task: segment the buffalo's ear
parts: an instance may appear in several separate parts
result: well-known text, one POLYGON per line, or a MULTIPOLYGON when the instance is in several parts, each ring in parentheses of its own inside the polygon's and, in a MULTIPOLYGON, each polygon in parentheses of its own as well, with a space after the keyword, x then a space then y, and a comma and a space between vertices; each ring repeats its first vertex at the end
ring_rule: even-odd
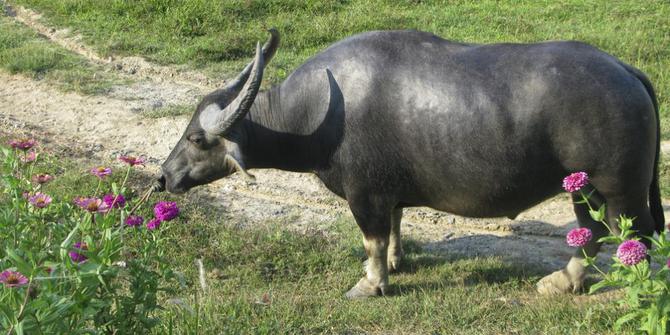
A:
POLYGON ((264 58, 261 51, 260 43, 257 43, 255 58, 251 72, 242 89, 237 96, 229 105, 222 109, 219 105, 215 103, 208 106, 200 112, 199 120, 201 127, 209 134, 220 136, 225 135, 235 123, 243 118, 249 110, 252 105, 259 90, 262 79, 264 67, 264 58))

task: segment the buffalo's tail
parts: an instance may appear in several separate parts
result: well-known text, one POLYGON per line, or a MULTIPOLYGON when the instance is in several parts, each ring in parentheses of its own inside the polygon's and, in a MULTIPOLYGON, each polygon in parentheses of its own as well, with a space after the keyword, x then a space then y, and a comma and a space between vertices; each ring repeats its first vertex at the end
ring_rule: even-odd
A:
POLYGON ((654 89, 651 83, 644 73, 633 67, 622 63, 623 66, 630 72, 637 77, 640 82, 644 85, 652 101, 656 115, 656 131, 657 135, 656 144, 656 149, 653 170, 653 176, 649 191, 649 204, 652 216, 655 222, 655 231, 660 234, 664 230, 665 226, 664 212, 662 205, 659 184, 659 170, 660 148, 660 142, 661 134, 660 129, 659 106, 654 89))

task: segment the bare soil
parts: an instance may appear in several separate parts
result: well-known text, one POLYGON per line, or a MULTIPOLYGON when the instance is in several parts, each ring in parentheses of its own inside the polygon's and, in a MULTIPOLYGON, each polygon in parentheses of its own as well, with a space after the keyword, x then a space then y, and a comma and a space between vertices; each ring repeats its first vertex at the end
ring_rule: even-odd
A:
MULTIPOLYGON (((80 39, 66 31, 55 30, 43 24, 36 13, 20 8, 14 10, 16 20, 25 24, 62 46, 112 70, 136 79, 131 86, 116 86, 106 95, 84 96, 74 93, 62 93, 43 82, 0 72, 0 127, 7 133, 33 133, 46 134, 48 142, 73 143, 84 150, 86 155, 102 161, 111 161, 121 154, 145 155, 148 159, 147 172, 155 172, 179 138, 188 121, 188 117, 172 117, 150 119, 143 116, 143 111, 170 104, 194 103, 201 96, 214 88, 214 84, 200 74, 152 64, 138 57, 104 59, 81 43, 80 39)), ((549 270, 563 267, 573 252, 564 242, 565 233, 576 225, 569 196, 560 195, 522 213, 515 219, 477 219, 461 217, 425 208, 406 209, 403 221, 403 234, 420 242, 424 249, 438 253, 477 256, 500 256, 511 261, 541 266, 549 270)), ((327 234, 338 217, 350 214, 345 202, 328 191, 315 176, 269 169, 252 171, 258 179, 252 184, 235 175, 191 191, 185 197, 200 197, 214 202, 225 213, 249 224, 284 218, 288 229, 303 233, 317 232, 327 234)), ((664 143, 664 150, 670 146, 664 143)))

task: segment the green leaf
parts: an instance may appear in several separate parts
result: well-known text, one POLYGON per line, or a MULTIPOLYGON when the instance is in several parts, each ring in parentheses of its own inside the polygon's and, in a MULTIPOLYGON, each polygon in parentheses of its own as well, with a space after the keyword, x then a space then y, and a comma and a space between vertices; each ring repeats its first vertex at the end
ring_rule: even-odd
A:
POLYGON ((603 222, 605 218, 606 214, 606 209, 605 205, 603 205, 597 210, 589 210, 589 213, 591 217, 594 221, 601 222, 603 222))
POLYGON ((7 249, 6 251, 7 255, 8 256, 13 260, 15 265, 16 265, 18 271, 25 275, 32 273, 32 271, 33 267, 11 249, 7 249))
POLYGON ((622 326, 626 323, 638 318, 642 315, 640 311, 635 311, 621 317, 615 322, 614 327, 615 331, 620 331, 622 326))
POLYGON ((606 280, 603 280, 590 286, 589 290, 589 294, 592 294, 601 289, 606 287, 613 286, 610 282, 606 280))

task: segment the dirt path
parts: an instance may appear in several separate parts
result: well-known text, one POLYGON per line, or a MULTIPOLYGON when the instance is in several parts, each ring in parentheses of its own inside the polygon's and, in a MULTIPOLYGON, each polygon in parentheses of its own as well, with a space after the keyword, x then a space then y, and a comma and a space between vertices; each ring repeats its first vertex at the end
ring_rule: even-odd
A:
MULTIPOLYGON (((87 150, 90 156, 103 160, 112 160, 120 154, 146 155, 149 159, 148 171, 156 171, 180 136, 187 122, 187 117, 148 119, 139 114, 136 106, 158 100, 170 102, 174 98, 191 101, 211 89, 211 84, 194 74, 154 65, 142 60, 145 79, 130 87, 119 86, 106 96, 83 96, 73 93, 62 93, 41 82, 0 72, 0 127, 21 132, 39 132, 52 134, 51 142, 74 143, 87 150), (130 98, 118 92, 132 92, 130 98)), ((523 213, 515 219, 468 219, 423 208, 406 210, 403 222, 403 234, 422 242, 426 249, 442 253, 457 253, 472 256, 500 255, 512 261, 520 261, 553 269, 564 265, 571 252, 564 242, 564 234, 575 225, 569 198, 563 194, 523 213)), ((301 232, 317 231, 327 233, 339 216, 350 215, 345 203, 325 189, 314 175, 282 172, 277 170, 254 171, 258 181, 250 185, 237 175, 190 192, 187 196, 215 199, 223 211, 240 220, 252 223, 281 217, 288 218, 286 228, 301 232)), ((40 23, 38 14, 17 8, 15 19, 26 24, 59 44, 84 56, 94 62, 117 68, 115 64, 124 64, 128 59, 107 60, 101 58, 68 33, 54 30, 40 23)))

